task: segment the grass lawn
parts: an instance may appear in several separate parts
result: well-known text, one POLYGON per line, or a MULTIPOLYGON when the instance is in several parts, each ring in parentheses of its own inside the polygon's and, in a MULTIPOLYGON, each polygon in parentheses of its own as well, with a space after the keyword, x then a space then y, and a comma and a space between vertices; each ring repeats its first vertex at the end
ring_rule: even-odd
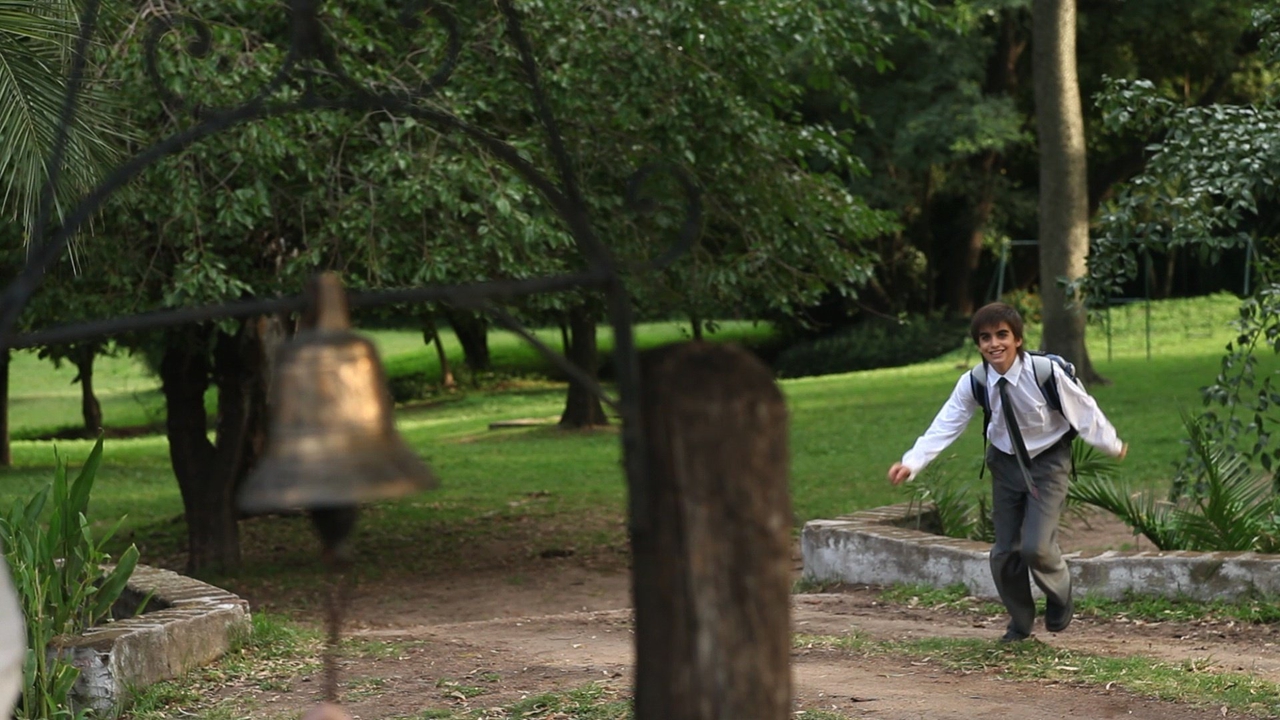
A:
MULTIPOLYGON (((361 526, 377 545, 422 536, 419 527, 451 528, 433 541, 446 551, 475 536, 539 518, 559 518, 568 542, 615 543, 621 536, 624 491, 616 430, 561 432, 550 427, 490 432, 489 423, 501 419, 555 417, 563 405, 563 384, 544 380, 516 379, 501 392, 465 391, 399 410, 401 432, 441 476, 443 486, 432 494, 376 507, 361 526), (603 518, 603 522, 571 522, 583 518, 603 518)), ((906 493, 885 483, 884 472, 923 431, 967 365, 977 361, 973 350, 962 350, 932 361, 905 367, 781 382, 791 410, 792 494, 796 523, 902 500, 906 493)), ((1091 328, 1090 345, 1096 367, 1114 384, 1093 388, 1094 395, 1132 448, 1119 472, 1143 485, 1161 487, 1182 454, 1180 412, 1201 407, 1198 389, 1216 376, 1238 302, 1228 295, 1152 304, 1152 359, 1147 360, 1143 305, 1115 309, 1112 314, 1111 360, 1101 328, 1091 328)), ((150 552, 166 552, 185 535, 171 520, 181 515, 181 504, 162 436, 107 440, 103 467, 90 511, 101 526, 127 513, 136 538, 152 537, 150 552)), ((73 424, 78 413, 78 387, 69 384, 72 369, 55 370, 31 357, 19 356, 14 363, 14 424, 19 434, 73 424)), ((109 425, 155 422, 155 380, 129 359, 101 360, 97 379, 109 425)), ((54 442, 24 440, 14 442, 15 468, 3 471, 0 502, 27 496, 52 477, 54 442)), ((391 366, 412 365, 434 373, 434 354, 414 331, 377 331, 372 334, 391 366)), ((941 471, 976 480, 982 444, 978 422, 936 463, 941 471)), ((644 325, 638 333, 646 346, 683 337, 680 325, 644 325)), ((533 351, 503 332, 492 339, 495 361, 533 351)), ((59 441, 56 448, 77 463, 91 448, 88 441, 59 441)), ((727 325, 725 333, 752 334, 749 323, 727 325)), ((543 336, 558 347, 558 329, 543 336)), ((456 341, 447 340, 460 360, 456 341)))

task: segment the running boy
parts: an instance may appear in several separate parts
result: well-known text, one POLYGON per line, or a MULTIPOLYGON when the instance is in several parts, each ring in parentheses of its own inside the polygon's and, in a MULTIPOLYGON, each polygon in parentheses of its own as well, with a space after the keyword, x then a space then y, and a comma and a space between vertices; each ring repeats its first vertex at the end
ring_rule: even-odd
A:
MULTIPOLYGON (((1057 543, 1057 529, 1066 498, 1071 464, 1071 439, 1076 435, 1103 452, 1122 460, 1128 450, 1091 396, 1055 363, 1050 363, 1061 401, 1061 412, 1052 409, 1037 382, 1031 360, 1023 350, 1023 320, 1015 309, 1000 302, 981 307, 972 317, 971 332, 984 363, 969 372, 984 373, 991 416, 986 432, 990 443, 985 460, 992 474, 992 507, 995 541, 989 556, 995 586, 1011 618, 1001 642, 1021 641, 1031 636, 1036 613, 1028 573, 1046 596, 1045 628, 1052 633, 1066 629, 1073 617, 1070 574, 1057 543)), ((894 486, 914 477, 960 435, 981 407, 968 372, 964 374, 926 432, 887 474, 894 486)))

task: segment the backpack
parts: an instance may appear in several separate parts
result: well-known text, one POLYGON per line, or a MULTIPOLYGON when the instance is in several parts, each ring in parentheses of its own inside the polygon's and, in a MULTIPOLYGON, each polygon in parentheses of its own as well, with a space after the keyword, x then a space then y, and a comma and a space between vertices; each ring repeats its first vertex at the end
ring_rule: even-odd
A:
MULTIPOLYGON (((1078 385, 1081 383, 1071 362, 1056 354, 1039 351, 1025 351, 1025 355, 1031 363, 1036 383, 1049 406, 1062 415, 1062 405, 1056 377, 1052 366, 1057 365, 1067 377, 1078 385)), ((987 440, 987 432, 991 417, 991 407, 987 386, 986 361, 979 367, 984 371, 976 372, 979 368, 969 370, 971 392, 983 411, 983 437, 984 458, 987 440)), ((1069 440, 1076 436, 1076 430, 1072 426, 1067 435, 1069 440)), ((1074 454, 1072 464, 1072 476, 1075 477, 1074 454)), ((984 462, 980 479, 986 471, 984 462)))

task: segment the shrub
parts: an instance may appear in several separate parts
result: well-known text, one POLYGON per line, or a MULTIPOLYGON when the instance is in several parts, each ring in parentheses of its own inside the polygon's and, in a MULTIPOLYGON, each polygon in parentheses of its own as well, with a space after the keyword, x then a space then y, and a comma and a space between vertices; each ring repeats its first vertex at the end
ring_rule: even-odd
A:
POLYGON ((780 352, 773 365, 779 377, 800 377, 906 365, 933 358, 961 347, 968 338, 968 322, 938 318, 915 317, 901 320, 870 319, 824 336, 799 342, 780 352))
POLYGON ((1267 553, 1280 552, 1280 498, 1273 492, 1268 476, 1252 471, 1247 457, 1214 439, 1204 419, 1184 416, 1183 420, 1199 474, 1191 480, 1201 491, 1196 497, 1183 499, 1180 504, 1161 501, 1151 492, 1135 493, 1127 482, 1115 482, 1106 476, 1094 476, 1072 488, 1072 494, 1078 501, 1110 511, 1162 550, 1237 551, 1250 550, 1267 553))
POLYGON ((18 710, 21 718, 78 718, 68 698, 79 671, 58 655, 57 638, 76 635, 107 618, 138 562, 138 551, 132 544, 109 571, 103 565, 110 560, 101 548, 119 526, 119 522, 101 539, 95 541, 86 514, 89 497, 102 454, 102 439, 98 440, 76 479, 68 484, 65 458, 57 456, 53 482, 25 503, 17 503, 0 521, 0 537, 25 617, 28 647, 24 670, 23 698, 18 710))
MULTIPOLYGON (((989 493, 976 493, 952 476, 927 470, 907 487, 911 504, 922 508, 925 503, 932 504, 932 518, 936 520, 937 526, 928 528, 918 526, 918 529, 929 530, 948 537, 994 542, 994 528, 991 517, 989 493)), ((919 513, 916 518, 924 519, 924 513, 919 513)))
POLYGON ((1029 325, 1037 325, 1043 322, 1041 296, 1028 290, 1016 289, 1005 293, 999 300, 1016 309, 1022 317, 1025 323, 1029 325))

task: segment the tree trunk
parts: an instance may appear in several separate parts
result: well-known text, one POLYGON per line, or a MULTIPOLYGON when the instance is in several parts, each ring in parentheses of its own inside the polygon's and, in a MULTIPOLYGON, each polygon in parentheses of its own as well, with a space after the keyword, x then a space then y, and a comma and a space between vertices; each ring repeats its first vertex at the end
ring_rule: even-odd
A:
POLYGON ((648 472, 643 487, 632 487, 632 532, 636 651, 635 712, 636 720, 782 720, 791 717, 790 532, 793 522, 788 491, 788 441, 786 404, 766 365, 736 346, 691 342, 651 351, 642 357, 641 415, 648 472))
POLYGON ((76 347, 73 352, 74 362, 77 369, 77 380, 81 387, 82 403, 82 416, 86 434, 91 437, 97 435, 103 427, 103 418, 100 404, 96 396, 93 385, 94 362, 97 354, 96 347, 90 344, 84 344, 76 347))
POLYGON ((703 325, 702 320, 697 313, 691 313, 690 319, 692 330, 692 336, 695 341, 699 341, 703 340, 703 325))
POLYGON ((0 466, 11 467, 12 463, 9 417, 9 389, 11 350, 6 348, 0 354, 0 466))
POLYGON ((482 315, 474 312, 455 310, 446 308, 444 312, 462 347, 467 367, 473 372, 487 371, 492 369, 487 340, 488 324, 482 315))
POLYGON ((241 563, 235 495, 239 484, 265 448, 269 359, 263 349, 276 340, 270 326, 257 318, 245 321, 236 335, 219 334, 210 352, 208 330, 171 334, 159 369, 168 411, 166 425, 173 468, 179 484, 188 530, 188 572, 192 574, 225 574, 235 571, 241 563), (218 411, 214 443, 208 439, 208 420, 203 401, 212 379, 218 386, 218 411))
POLYGON ((1060 354, 1075 364, 1078 373, 1085 382, 1105 382, 1091 364, 1085 343, 1086 315, 1082 297, 1069 303, 1061 281, 1073 282, 1085 274, 1089 240, 1086 150, 1076 65, 1076 0, 1034 0, 1032 8, 1033 72, 1040 163, 1039 216, 1040 289, 1043 307, 1043 349, 1060 354))
MULTIPOLYGON (((567 359, 592 378, 598 377, 598 353, 595 320, 585 307, 579 306, 572 309, 569 314, 569 343, 567 359)), ((599 398, 589 389, 570 379, 565 408, 559 423, 562 428, 578 428, 609 424, 605 414, 599 398)))
POLYGON ((433 345, 437 356, 441 371, 441 386, 445 389, 455 389, 457 385, 450 366, 449 360, 441 339, 433 316, 428 313, 422 316, 423 330, 423 338, 425 344, 433 345))
POLYGON ((214 468, 215 447, 208 439, 204 397, 210 383, 211 370, 206 342, 192 341, 193 332, 169 335, 160 367, 162 390, 166 399, 166 425, 172 465, 182 496, 188 532, 188 574, 228 573, 238 567, 240 558, 237 519, 232 502, 232 485, 227 476, 219 477, 214 468))

